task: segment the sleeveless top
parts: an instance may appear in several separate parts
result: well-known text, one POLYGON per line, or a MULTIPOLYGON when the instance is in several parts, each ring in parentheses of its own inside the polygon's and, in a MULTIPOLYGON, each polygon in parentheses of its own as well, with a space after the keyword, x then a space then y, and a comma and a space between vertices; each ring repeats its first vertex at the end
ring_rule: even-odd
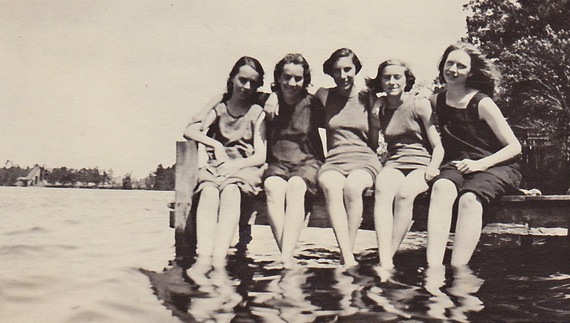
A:
MULTIPOLYGON (((486 94, 479 92, 474 95, 469 102, 466 109, 459 109, 448 106, 446 102, 446 91, 437 94, 436 105, 436 114, 438 118, 442 142, 445 152, 444 161, 458 160, 467 159, 478 160, 493 154, 503 148, 504 146, 495 135, 493 131, 485 121, 480 119, 478 109, 479 102, 483 99, 488 97, 486 94)), ((515 161, 511 160, 502 164, 511 164, 515 161)))
POLYGON ((324 156, 321 142, 318 131, 318 126, 315 119, 317 113, 322 112, 322 106, 319 100, 308 93, 303 99, 293 106, 288 104, 283 100, 279 99, 280 114, 275 119, 269 122, 268 131, 268 163, 279 161, 294 164, 298 164, 310 159, 323 160, 324 156))
POLYGON ((381 110, 379 117, 382 132, 386 142, 389 155, 387 165, 393 166, 397 168, 411 169, 428 166, 431 159, 431 146, 427 138, 427 134, 422 119, 416 112, 416 102, 419 100, 410 94, 399 107, 394 110, 381 110))
MULTIPOLYGON (((255 125, 263 110, 259 105, 252 105, 248 111, 243 116, 232 116, 229 112, 225 103, 221 102, 214 109, 217 115, 216 119, 208 131, 208 136, 221 142, 225 149, 228 156, 233 159, 250 157, 254 153, 253 140, 255 125)), ((210 161, 215 161, 214 148, 206 146, 206 150, 210 161)))
POLYGON ((371 153, 375 154, 369 145, 369 139, 368 134, 369 130, 368 113, 369 112, 368 103, 357 93, 352 93, 347 97, 340 95, 337 89, 329 89, 324 110, 324 118, 323 122, 327 135, 327 142, 328 156, 344 153, 371 153))

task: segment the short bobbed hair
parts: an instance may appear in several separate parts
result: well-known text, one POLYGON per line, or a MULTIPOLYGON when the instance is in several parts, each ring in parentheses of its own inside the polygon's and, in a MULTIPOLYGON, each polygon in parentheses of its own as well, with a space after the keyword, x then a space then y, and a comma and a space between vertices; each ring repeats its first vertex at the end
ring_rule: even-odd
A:
MULTIPOLYGON (((259 79, 255 85, 257 89, 263 85, 264 71, 262 66, 260 62, 256 59, 252 57, 248 56, 243 56, 235 63, 232 69, 229 74, 228 81, 227 79, 226 93, 224 93, 222 100, 224 102, 230 99, 233 93, 233 78, 238 74, 241 67, 244 66, 249 66, 255 70, 259 75, 259 79)), ((256 91, 255 90, 252 94, 252 98, 254 96, 256 91)))
POLYGON ((404 91, 408 92, 412 89, 416 79, 413 73, 408 65, 403 60, 399 59, 388 59, 380 64, 378 68, 377 76, 373 79, 367 78, 365 81, 368 88, 372 93, 376 93, 383 92, 382 85, 382 74, 384 69, 389 66, 401 66, 405 68, 404 73, 406 80, 406 85, 404 91))
POLYGON ((446 83, 444 76, 444 69, 446 61, 451 52, 458 50, 462 50, 471 57, 471 69, 470 74, 467 78, 466 82, 466 86, 481 91, 492 98, 497 91, 497 86, 500 79, 500 76, 493 62, 484 55, 479 48, 469 43, 464 42, 460 42, 455 44, 448 46, 444 52, 439 62, 438 68, 439 70, 439 81, 442 85, 446 83))
POLYGON ((362 64, 356 54, 351 50, 347 48, 340 48, 333 52, 329 58, 323 63, 323 72, 328 75, 332 76, 334 64, 342 57, 351 57, 356 70, 356 74, 358 74, 362 67, 362 64))
POLYGON ((311 82, 311 76, 310 69, 309 65, 307 61, 301 54, 297 53, 287 53, 276 65, 274 71, 274 82, 272 85, 272 91, 279 92, 281 91, 279 80, 283 72, 285 64, 290 64, 301 65, 303 68, 303 87, 306 89, 311 82))

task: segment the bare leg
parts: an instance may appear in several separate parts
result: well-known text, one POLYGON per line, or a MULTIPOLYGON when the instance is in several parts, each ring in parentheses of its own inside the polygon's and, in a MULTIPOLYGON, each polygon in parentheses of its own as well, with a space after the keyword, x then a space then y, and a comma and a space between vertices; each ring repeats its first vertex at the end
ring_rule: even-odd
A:
POLYGON ((293 263, 293 256, 294 250, 304 223, 305 209, 304 205, 305 199, 305 195, 307 188, 306 184, 302 178, 294 175, 287 183, 285 222, 283 227, 282 254, 282 261, 285 268, 291 267, 293 263))
POLYGON ((214 238, 218 220, 219 198, 219 190, 211 186, 206 186, 201 190, 196 213, 197 256, 196 263, 186 271, 187 275, 198 285, 205 285, 209 279, 205 275, 211 268, 213 248, 214 248, 214 238))
POLYGON ((377 237, 379 258, 380 266, 384 268, 393 268, 392 253, 392 237, 394 216, 393 211, 393 205, 395 196, 400 187, 399 185, 403 182, 404 176, 400 171, 393 168, 384 168, 378 175, 376 182, 375 189, 374 214, 374 223, 377 237))
POLYGON ((458 217, 456 227, 455 238, 451 261, 452 266, 458 266, 467 265, 476 247, 481 235, 483 206, 474 193, 469 192, 460 196, 458 204, 458 217))
POLYGON ((223 189, 220 195, 220 203, 219 218, 216 235, 216 245, 215 245, 212 259, 214 267, 220 267, 225 266, 227 253, 229 248, 235 231, 239 221, 240 215, 241 193, 239 189, 236 185, 230 184, 223 189))
POLYGON ((412 223, 414 201, 417 196, 428 189, 428 186, 425 180, 425 170, 414 170, 406 176, 395 200, 394 219, 392 247, 392 255, 395 254, 409 229, 412 223))
POLYGON ((439 179, 434 184, 432 190, 428 215, 428 233, 427 256, 427 261, 429 266, 442 265, 450 230, 453 205, 457 195, 456 187, 454 183, 446 179, 439 179))
POLYGON ((214 240, 215 232, 218 220, 218 212, 220 200, 220 193, 217 188, 210 186, 206 186, 201 191, 196 213, 196 223, 197 249, 198 261, 210 262, 214 246, 214 240))
POLYGON ((280 251, 282 251, 282 238, 285 215, 285 196, 287 189, 287 182, 281 178, 276 176, 271 176, 264 181, 264 185, 266 194, 266 199, 269 221, 276 242, 280 251))
POLYGON ((319 176, 319 183, 324 193, 326 206, 327 211, 330 217, 332 226, 340 249, 343 264, 347 266, 352 266, 357 264, 352 253, 352 247, 349 234, 348 225, 347 213, 345 209, 343 194, 343 190, 346 179, 343 175, 335 171, 326 171, 319 176))
POLYGON ((344 203, 345 203, 348 220, 348 225, 351 253, 355 243, 357 233, 361 223, 363 211, 363 194, 365 190, 371 188, 374 184, 374 180, 368 171, 361 170, 357 170, 350 173, 345 182, 344 189, 344 203))

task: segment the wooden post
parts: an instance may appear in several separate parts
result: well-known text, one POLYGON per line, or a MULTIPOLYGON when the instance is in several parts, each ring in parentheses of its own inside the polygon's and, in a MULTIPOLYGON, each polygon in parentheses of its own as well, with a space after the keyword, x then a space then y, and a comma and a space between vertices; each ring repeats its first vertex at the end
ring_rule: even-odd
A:
POLYGON ((176 166, 175 189, 175 213, 174 218, 175 230, 176 258, 184 258, 193 257, 195 253, 195 222, 188 219, 192 208, 193 194, 197 182, 198 168, 198 147, 196 142, 192 141, 178 141, 176 144, 176 166))

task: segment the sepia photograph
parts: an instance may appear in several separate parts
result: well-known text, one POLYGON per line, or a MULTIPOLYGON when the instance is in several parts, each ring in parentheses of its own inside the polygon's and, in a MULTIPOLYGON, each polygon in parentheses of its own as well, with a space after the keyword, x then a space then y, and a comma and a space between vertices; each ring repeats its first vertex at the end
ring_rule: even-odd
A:
POLYGON ((339 0, 239 1, 155 0, 0 0, 0 321, 8 323, 39 322, 482 322, 567 322, 570 315, 570 21, 570 0, 339 0))

